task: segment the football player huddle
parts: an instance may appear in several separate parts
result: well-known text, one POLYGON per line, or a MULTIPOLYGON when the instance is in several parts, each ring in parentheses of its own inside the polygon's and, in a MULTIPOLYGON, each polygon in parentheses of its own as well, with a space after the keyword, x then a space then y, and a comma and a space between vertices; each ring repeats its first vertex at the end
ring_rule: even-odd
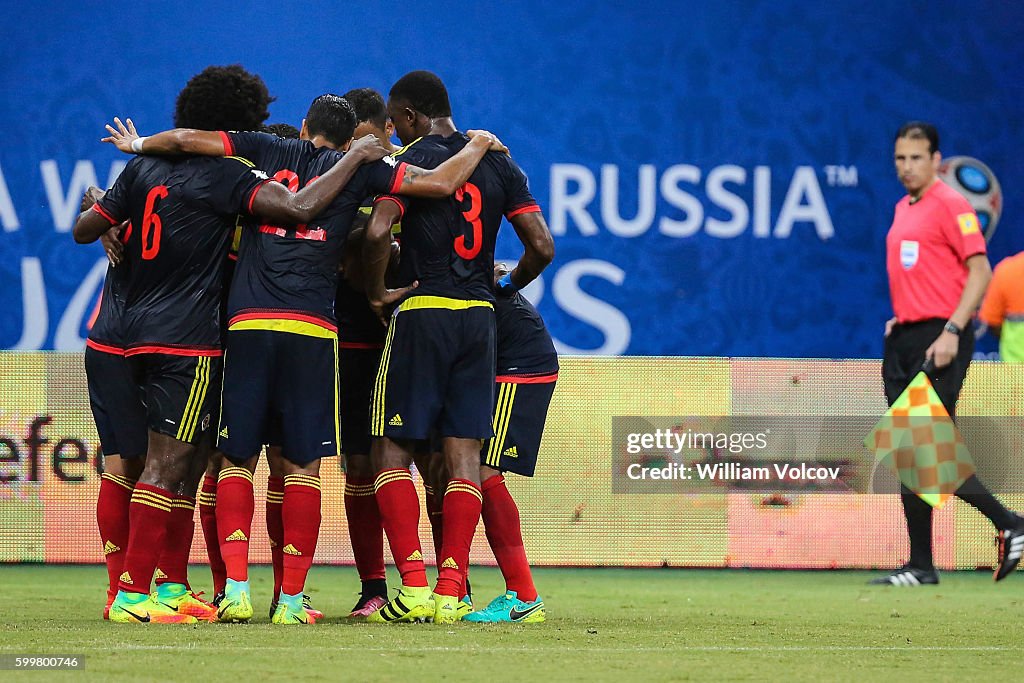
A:
POLYGON ((264 126, 272 98, 261 78, 236 66, 208 68, 191 79, 177 98, 173 130, 140 137, 131 119, 114 119, 104 140, 135 156, 109 191, 89 190, 73 232, 77 242, 102 241, 111 261, 85 354, 90 400, 105 459, 96 516, 110 579, 104 618, 127 623, 241 622, 255 615, 247 568, 255 505, 253 479, 259 457, 266 452, 269 470, 265 510, 275 575, 269 615, 274 624, 313 624, 323 618, 303 592, 321 525, 321 459, 344 454, 345 509, 362 590, 349 617, 374 622, 541 622, 546 616, 526 559, 517 505, 505 486, 503 472, 532 476, 559 366, 553 343, 536 309, 518 292, 538 276, 554 257, 553 240, 524 175, 499 139, 485 130, 460 132, 453 122, 448 93, 440 78, 426 71, 412 71, 393 84, 387 100, 369 87, 315 97, 300 128, 264 126), (507 591, 474 612, 467 575, 470 545, 481 516, 507 591), (192 590, 187 574, 197 498, 214 583, 211 602, 192 590), (437 581, 429 584, 418 532, 420 506, 411 471, 414 462, 424 485, 437 555, 437 581), (504 217, 523 244, 523 255, 513 269, 494 263, 495 240, 504 217), (384 534, 402 579, 396 597, 389 599, 384 567, 384 534))

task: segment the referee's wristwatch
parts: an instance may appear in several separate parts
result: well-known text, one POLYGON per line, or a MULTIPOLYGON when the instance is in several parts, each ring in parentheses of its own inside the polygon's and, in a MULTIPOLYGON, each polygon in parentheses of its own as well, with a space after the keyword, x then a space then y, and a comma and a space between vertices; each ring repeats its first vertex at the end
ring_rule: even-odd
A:
POLYGON ((947 321, 943 329, 946 332, 948 332, 958 337, 963 333, 961 328, 951 321, 947 321))

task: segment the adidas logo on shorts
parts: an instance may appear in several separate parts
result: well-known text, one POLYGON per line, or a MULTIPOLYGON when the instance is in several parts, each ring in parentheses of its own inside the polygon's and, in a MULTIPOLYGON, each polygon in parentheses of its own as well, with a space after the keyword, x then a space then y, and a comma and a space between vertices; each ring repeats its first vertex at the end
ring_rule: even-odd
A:
POLYGON ((226 542, 235 541, 248 541, 248 539, 244 532, 240 529, 237 529, 229 535, 225 540, 226 542))
POLYGON ((219 437, 221 438, 225 438, 225 439, 229 438, 227 425, 219 432, 219 437))
POLYGON ((392 426, 400 427, 404 425, 400 414, 395 414, 391 419, 388 424, 392 426))
POLYGON ((512 446, 503 452, 503 457, 518 458, 518 452, 516 446, 512 446))

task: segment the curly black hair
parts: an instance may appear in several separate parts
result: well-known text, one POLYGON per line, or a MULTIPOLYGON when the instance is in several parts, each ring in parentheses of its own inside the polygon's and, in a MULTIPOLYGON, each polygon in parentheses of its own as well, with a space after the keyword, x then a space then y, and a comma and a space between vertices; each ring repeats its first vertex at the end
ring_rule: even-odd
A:
POLYGON ((389 94, 390 99, 407 102, 411 108, 430 118, 441 118, 451 116, 451 108, 447 90, 441 79, 437 75, 427 71, 413 71, 400 78, 392 87, 389 94))
POLYGON ((179 128, 191 128, 203 130, 258 130, 269 115, 268 105, 274 101, 261 77, 247 71, 239 64, 227 66, 210 66, 191 78, 177 97, 174 116, 174 125, 179 128))
POLYGON ((373 88, 357 88, 346 92, 343 96, 354 108, 358 123, 368 122, 383 130, 387 122, 387 112, 383 96, 373 88))
POLYGON ((298 139, 300 136, 300 130, 287 123, 275 123, 264 125, 260 131, 272 134, 284 139, 298 139))

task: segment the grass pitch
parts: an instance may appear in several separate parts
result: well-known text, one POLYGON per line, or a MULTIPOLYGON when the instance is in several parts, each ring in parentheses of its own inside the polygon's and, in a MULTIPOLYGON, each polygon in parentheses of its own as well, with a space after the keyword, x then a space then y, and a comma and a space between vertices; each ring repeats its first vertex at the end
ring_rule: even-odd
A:
MULTIPOLYGON (((29 654, 85 655, 85 671, 0 673, 0 680, 199 681, 228 678, 239 681, 285 676, 299 680, 527 680, 531 681, 732 680, 928 680, 1000 679, 1011 675, 1024 642, 1024 576, 1014 576, 997 586, 988 573, 944 573, 940 586, 905 589, 863 585, 873 575, 865 572, 779 572, 726 570, 537 569, 536 582, 548 606, 548 622, 540 625, 376 625, 343 623, 358 584, 354 569, 314 567, 308 587, 316 606, 328 615, 326 622, 310 627, 271 627, 266 615, 271 583, 270 569, 256 568, 251 575, 257 618, 247 625, 143 626, 110 624, 100 619, 106 576, 103 567, 0 566, 0 655, 29 654)), ((471 574, 477 600, 484 605, 503 585, 497 570, 475 567, 471 574)), ((192 568, 198 586, 209 583, 205 567, 192 568)))

